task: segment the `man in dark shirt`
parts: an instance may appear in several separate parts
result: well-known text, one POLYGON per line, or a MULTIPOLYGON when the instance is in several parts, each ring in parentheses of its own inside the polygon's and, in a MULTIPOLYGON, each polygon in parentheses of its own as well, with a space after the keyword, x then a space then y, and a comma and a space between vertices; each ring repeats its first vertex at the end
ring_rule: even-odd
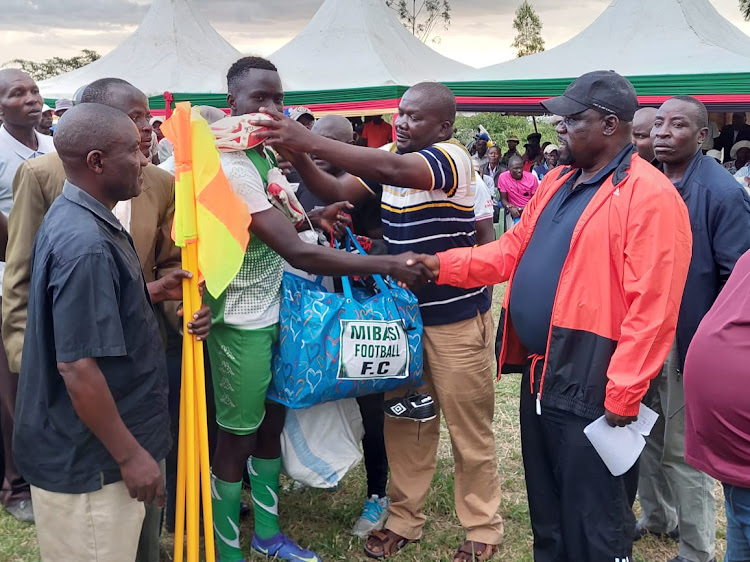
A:
POLYGON ((633 503, 638 465, 617 477, 610 472, 584 434, 584 427, 601 416, 612 426, 625 426, 637 419, 641 400, 668 353, 677 320, 677 303, 681 297, 690 257, 690 225, 684 203, 661 173, 637 156, 631 142, 631 124, 638 102, 632 84, 612 71, 595 71, 576 79, 561 97, 542 102, 547 111, 564 117, 557 126, 562 168, 549 172, 526 208, 519 223, 496 242, 472 249, 458 248, 419 258, 437 275, 437 283, 466 288, 508 281, 498 337, 498 363, 503 372, 523 372, 520 407, 521 440, 536 562, 632 560, 633 503))
POLYGON ((581 216, 601 185, 609 178, 623 161, 631 158, 634 149, 628 144, 607 164, 589 179, 584 179, 580 173, 572 175, 555 194, 540 215, 528 246, 516 269, 514 285, 509 308, 516 332, 530 353, 545 356, 553 307, 560 277, 574 230, 581 216), (543 317, 547 322, 538 322, 543 317))
POLYGON ((33 253, 28 322, 18 394, 14 440, 15 461, 31 487, 42 560, 134 560, 145 510, 143 504, 164 503, 164 482, 158 464, 167 455, 171 442, 168 419, 166 366, 158 326, 131 237, 111 212, 116 203, 139 195, 146 161, 139 149, 140 134, 126 113, 101 104, 82 104, 68 111, 56 130, 55 145, 65 168, 67 180, 62 194, 50 208, 38 232, 33 253))

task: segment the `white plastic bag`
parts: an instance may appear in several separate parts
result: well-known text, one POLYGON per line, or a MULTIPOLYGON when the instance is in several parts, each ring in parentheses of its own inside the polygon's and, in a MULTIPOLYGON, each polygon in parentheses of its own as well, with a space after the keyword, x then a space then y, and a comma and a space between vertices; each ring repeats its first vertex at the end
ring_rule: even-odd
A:
POLYGON ((360 445, 364 432, 361 416, 356 399, 351 398, 321 404, 299 410, 287 409, 284 429, 281 436, 281 447, 282 469, 285 474, 297 481, 314 488, 333 488, 341 481, 348 471, 355 467, 362 459, 360 445))

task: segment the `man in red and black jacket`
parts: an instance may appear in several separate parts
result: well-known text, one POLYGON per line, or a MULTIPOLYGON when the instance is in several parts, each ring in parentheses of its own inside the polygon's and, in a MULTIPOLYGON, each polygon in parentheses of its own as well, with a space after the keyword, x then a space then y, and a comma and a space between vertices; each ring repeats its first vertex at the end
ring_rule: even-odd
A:
POLYGON ((631 123, 638 104, 634 87, 623 77, 609 70, 584 74, 570 85, 563 96, 542 102, 547 111, 564 117, 558 125, 560 166, 546 176, 517 224, 496 242, 473 248, 458 248, 419 258, 430 267, 438 282, 466 288, 509 281, 499 324, 498 363, 503 372, 523 371, 520 408, 522 447, 536 562, 632 560, 633 503, 637 480, 637 465, 620 477, 612 475, 583 433, 584 427, 603 414, 610 425, 624 426, 637 419, 640 402, 664 361, 672 343, 691 254, 691 228, 686 207, 671 183, 653 166, 639 157, 631 143, 631 123))

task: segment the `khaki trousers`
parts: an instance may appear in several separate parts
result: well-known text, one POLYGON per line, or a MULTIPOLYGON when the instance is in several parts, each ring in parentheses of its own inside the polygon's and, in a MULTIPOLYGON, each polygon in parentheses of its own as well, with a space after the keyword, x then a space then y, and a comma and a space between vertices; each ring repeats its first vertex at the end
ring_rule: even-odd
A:
MULTIPOLYGON (((649 475, 653 475, 656 470, 660 469, 675 505, 680 537, 678 555, 691 562, 707 562, 715 557, 715 497, 714 492, 715 480, 687 464, 684 457, 685 425, 685 407, 682 374, 679 368, 676 346, 673 345, 664 366, 664 370, 659 385, 659 395, 664 426, 654 428, 647 440, 650 445, 649 454, 641 460, 641 471, 645 461, 649 475)), ((655 485, 642 487, 639 479, 639 495, 644 514, 641 523, 647 523, 655 519, 653 505, 659 501, 659 496, 648 495, 654 491, 655 485)), ((665 526, 674 528, 672 518, 668 515, 665 526)), ((669 506, 664 509, 669 514, 669 506)))
POLYGON ((661 393, 666 394, 667 381, 665 369, 652 383, 652 387, 644 398, 642 402, 656 412, 659 416, 650 434, 646 439, 646 445, 640 459, 639 470, 638 495, 642 512, 638 523, 653 533, 660 533, 665 534, 675 529, 678 523, 676 503, 662 467, 662 460, 666 433, 665 416, 662 408, 661 393))
POLYGON ((43 562, 134 562, 145 512, 144 504, 131 498, 123 481, 103 486, 100 490, 91 493, 75 494, 55 493, 31 486, 31 493, 34 509, 38 541, 43 562))
MULTIPOLYGON (((464 321, 438 326, 425 326, 423 336, 424 363, 423 386, 418 392, 430 393, 439 411, 436 419, 423 423, 385 417, 385 442, 391 470, 389 493, 391 501, 386 528, 406 538, 415 540, 421 538, 426 517, 422 510, 436 467, 440 428, 440 414, 444 416, 450 436, 455 465, 454 472, 455 508, 467 539, 487 544, 500 544, 504 526, 499 514, 500 488, 492 423, 494 412, 493 360, 494 330, 491 312, 464 321)), ((402 390, 389 393, 388 398, 404 395, 402 390)))

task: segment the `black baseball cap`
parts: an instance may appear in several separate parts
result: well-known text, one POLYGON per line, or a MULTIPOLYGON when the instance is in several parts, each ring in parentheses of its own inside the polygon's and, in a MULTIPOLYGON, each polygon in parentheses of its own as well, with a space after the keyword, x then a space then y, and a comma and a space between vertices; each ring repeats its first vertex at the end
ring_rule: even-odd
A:
POLYGON ((637 95, 633 86, 628 80, 614 71, 595 71, 584 74, 569 85, 562 96, 545 100, 541 104, 551 113, 562 116, 574 115, 589 109, 594 109, 605 114, 613 114, 623 121, 630 122, 638 108, 638 102, 637 95))

